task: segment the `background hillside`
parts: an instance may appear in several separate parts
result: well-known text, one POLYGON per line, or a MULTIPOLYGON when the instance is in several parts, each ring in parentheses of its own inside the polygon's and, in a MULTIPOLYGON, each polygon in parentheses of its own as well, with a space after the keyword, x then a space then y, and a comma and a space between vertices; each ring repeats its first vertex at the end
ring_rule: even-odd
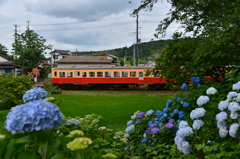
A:
MULTIPOLYGON (((155 40, 157 41, 143 42, 138 44, 139 55, 139 59, 145 61, 148 57, 158 55, 161 51, 163 49, 167 47, 168 43, 172 41, 173 40, 155 40)), ((134 45, 133 45, 129 47, 118 48, 110 50, 96 51, 81 51, 73 52, 74 55, 81 55, 92 56, 96 56, 100 55, 104 53, 109 53, 113 55, 117 56, 120 58, 124 58, 125 54, 127 56, 133 57, 134 45)))

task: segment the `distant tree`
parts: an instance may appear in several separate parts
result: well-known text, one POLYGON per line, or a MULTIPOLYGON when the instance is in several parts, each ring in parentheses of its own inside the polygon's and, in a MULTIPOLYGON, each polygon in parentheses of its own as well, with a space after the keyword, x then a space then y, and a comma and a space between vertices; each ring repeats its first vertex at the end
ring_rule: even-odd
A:
MULTIPOLYGON (((180 32, 177 31, 173 34, 174 42, 168 46, 157 61, 156 72, 160 70, 162 75, 166 77, 169 81, 173 79, 183 79, 183 76, 213 76, 216 80, 220 77, 223 77, 225 73, 229 68, 239 64, 240 56, 240 22, 239 18, 240 10, 240 1, 236 0, 220 0, 216 1, 212 0, 200 0, 196 1, 176 0, 168 0, 167 2, 171 4, 171 8, 166 16, 160 23, 157 28, 156 37, 164 37, 168 28, 172 23, 177 22, 181 27, 184 30, 180 32), (191 37, 186 36, 188 32, 191 33, 191 37)), ((143 9, 151 11, 155 3, 160 2, 164 3, 166 2, 155 0, 143 0, 137 9, 133 10, 135 14, 143 9)))
POLYGON ((28 29, 23 33, 21 34, 15 34, 17 35, 17 39, 13 45, 13 53, 17 58, 13 61, 17 64, 22 66, 22 70, 24 71, 25 70, 30 71, 31 69, 39 66, 45 58, 44 54, 46 54, 45 52, 47 49, 51 49, 52 46, 50 45, 46 45, 46 40, 41 36, 40 36, 32 30, 28 29))
POLYGON ((0 54, 10 59, 11 60, 13 60, 13 56, 8 54, 8 50, 4 45, 0 44, 0 54))

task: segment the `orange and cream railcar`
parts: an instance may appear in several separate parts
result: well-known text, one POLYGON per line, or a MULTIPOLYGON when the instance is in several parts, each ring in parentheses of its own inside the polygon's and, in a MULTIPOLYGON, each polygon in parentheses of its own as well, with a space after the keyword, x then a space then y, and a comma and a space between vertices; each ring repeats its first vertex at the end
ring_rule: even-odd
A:
POLYGON ((80 89, 85 87, 108 88, 122 88, 120 87, 126 88, 130 85, 141 86, 147 86, 155 88, 164 88, 166 82, 166 78, 155 77, 151 75, 149 76, 145 76, 146 71, 149 69, 153 69, 153 67, 146 67, 132 66, 126 67, 116 66, 108 67, 92 67, 70 68, 57 68, 57 67, 52 69, 52 84, 56 85, 60 85, 64 89, 80 89))

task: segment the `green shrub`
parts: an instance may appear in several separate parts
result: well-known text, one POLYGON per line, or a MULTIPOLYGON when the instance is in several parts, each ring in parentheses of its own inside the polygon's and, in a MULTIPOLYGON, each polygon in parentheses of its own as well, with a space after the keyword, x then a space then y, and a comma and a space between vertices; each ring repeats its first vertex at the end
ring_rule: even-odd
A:
POLYGON ((4 73, 0 75, 0 110, 9 109, 12 107, 23 103, 22 98, 22 97, 25 92, 33 87, 34 83, 32 82, 31 81, 29 76, 23 75, 15 77, 13 73, 7 73, 9 74, 4 73))

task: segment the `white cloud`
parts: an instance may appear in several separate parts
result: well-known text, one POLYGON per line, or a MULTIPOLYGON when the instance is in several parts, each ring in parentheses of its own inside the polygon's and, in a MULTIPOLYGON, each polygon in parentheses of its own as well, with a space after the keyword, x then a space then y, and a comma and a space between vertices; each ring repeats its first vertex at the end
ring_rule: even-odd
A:
MULTIPOLYGON (((91 1, 85 0, 7 0, 0 0, 0 22, 1 20, 0 29, 0 43, 6 46, 11 53, 11 45, 14 41, 14 24, 18 25, 17 30, 21 33, 25 31, 29 20, 30 29, 32 29, 41 36, 47 40, 47 44, 53 45, 53 49, 63 49, 72 51, 76 50, 83 51, 93 51, 120 48, 125 46, 130 47, 136 40, 134 33, 136 30, 136 17, 130 17, 131 12, 141 3, 137 1, 133 1, 130 5, 127 0, 93 0, 91 1)), ((156 29, 159 23, 165 16, 170 7, 160 2, 156 4, 151 12, 140 11, 139 16, 139 37, 143 42, 147 42, 154 38, 155 29, 156 29)), ((173 31, 178 29, 174 25, 169 30, 166 39, 170 38, 173 31)))

